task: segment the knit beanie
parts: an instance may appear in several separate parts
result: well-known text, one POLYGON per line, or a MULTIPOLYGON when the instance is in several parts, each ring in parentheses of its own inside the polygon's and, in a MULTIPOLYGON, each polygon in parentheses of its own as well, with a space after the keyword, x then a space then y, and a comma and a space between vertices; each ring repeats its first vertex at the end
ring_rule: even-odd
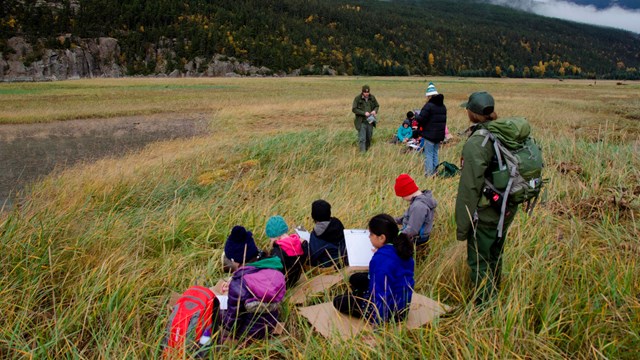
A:
POLYGON ((327 201, 323 200, 317 200, 312 203, 312 208, 311 215, 313 220, 317 222, 329 221, 331 217, 331 205, 327 201))
POLYGON ((280 236, 288 232, 288 226, 282 216, 276 215, 268 219, 266 226, 266 235, 270 238, 275 238, 280 236))
POLYGON ((419 190, 419 189, 414 180, 407 174, 401 174, 396 178, 395 187, 394 185, 395 192, 398 197, 403 197, 408 196, 414 193, 419 190))
POLYGON ((225 244, 224 251, 226 257, 241 264, 257 256, 259 251, 256 245, 251 232, 246 230, 243 226, 234 226, 225 244))
POLYGON ((438 95, 438 93, 435 86, 432 82, 430 82, 426 90, 426 96, 438 95))

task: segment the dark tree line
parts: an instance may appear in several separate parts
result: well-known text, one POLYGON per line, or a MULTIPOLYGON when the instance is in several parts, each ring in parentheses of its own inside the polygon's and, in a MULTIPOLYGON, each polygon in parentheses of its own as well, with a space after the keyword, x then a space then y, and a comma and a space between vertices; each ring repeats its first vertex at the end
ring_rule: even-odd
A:
POLYGON ((637 79, 640 59, 640 37, 632 33, 545 18, 507 8, 466 1, 439 0, 354 1, 326 0, 245 0, 223 1, 200 0, 59 0, 45 2, 6 0, 0 5, 0 51, 6 48, 6 39, 20 34, 35 42, 39 40, 46 46, 72 47, 75 38, 110 36, 119 39, 123 60, 131 74, 154 72, 155 58, 149 56, 150 49, 167 48, 171 50, 170 67, 177 68, 196 57, 208 58, 216 54, 230 56, 278 71, 301 69, 304 74, 321 74, 329 67, 342 74, 359 75, 428 75, 539 77, 603 77, 637 79), (60 41, 63 34, 71 34, 71 38, 60 41))

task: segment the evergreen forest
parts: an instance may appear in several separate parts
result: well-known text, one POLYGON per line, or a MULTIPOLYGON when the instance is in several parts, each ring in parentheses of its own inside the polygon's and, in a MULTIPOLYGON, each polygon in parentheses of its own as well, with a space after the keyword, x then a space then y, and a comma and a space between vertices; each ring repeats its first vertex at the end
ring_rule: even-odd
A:
POLYGON ((275 73, 326 74, 330 71, 347 75, 428 75, 640 79, 640 36, 634 33, 542 17, 512 9, 468 0, 395 0, 391 1, 331 0, 239 0, 229 1, 195 0, 68 0, 36 1, 4 0, 0 6, 0 52, 9 52, 6 41, 13 36, 24 36, 38 48, 72 48, 82 38, 112 37, 117 39, 121 50, 120 63, 126 67, 128 75, 156 73, 157 49, 168 49, 168 71, 182 68, 195 58, 209 58, 217 54, 269 68, 275 73))

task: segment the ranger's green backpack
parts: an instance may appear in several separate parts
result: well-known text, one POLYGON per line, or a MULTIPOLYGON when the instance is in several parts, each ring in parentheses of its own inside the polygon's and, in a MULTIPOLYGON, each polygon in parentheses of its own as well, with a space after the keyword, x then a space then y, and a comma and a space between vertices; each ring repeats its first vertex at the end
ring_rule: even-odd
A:
POLYGON ((487 122, 487 129, 481 129, 473 133, 485 137, 483 147, 490 139, 493 143, 498 163, 498 169, 492 173, 490 178, 485 178, 485 187, 497 194, 502 201, 500 205, 501 211, 500 221, 498 225, 498 236, 501 238, 507 204, 517 204, 526 203, 526 212, 531 213, 536 203, 543 186, 542 171, 544 166, 541 149, 530 135, 531 129, 527 120, 522 117, 513 117, 487 122))

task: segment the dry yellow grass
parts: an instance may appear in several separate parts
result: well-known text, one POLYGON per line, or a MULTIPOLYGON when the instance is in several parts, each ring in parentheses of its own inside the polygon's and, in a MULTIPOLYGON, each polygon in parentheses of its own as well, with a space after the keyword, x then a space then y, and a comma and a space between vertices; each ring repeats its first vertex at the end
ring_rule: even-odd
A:
MULTIPOLYGON (((637 246, 640 184, 640 84, 617 85, 613 82, 494 79, 429 78, 445 96, 450 130, 455 134, 469 126, 465 112, 457 106, 473 91, 486 90, 495 95, 499 116, 528 116, 543 148, 549 181, 544 200, 531 218, 519 213, 509 233, 504 258, 505 286, 495 302, 482 310, 467 305, 468 288, 464 245, 455 241, 453 211, 457 179, 422 178, 422 156, 404 153, 396 146, 386 143, 409 110, 423 105, 426 78, 288 78, 284 79, 148 79, 90 80, 44 84, 1 84, 0 91, 21 93, 0 99, 0 122, 110 117, 125 114, 163 113, 168 117, 190 113, 207 114, 212 128, 211 136, 153 144, 130 156, 77 166, 44 179, 24 194, 23 203, 1 219, 0 307, 5 309, 0 332, 0 353, 13 357, 146 358, 156 356, 166 317, 165 305, 170 291, 179 291, 199 280, 213 283, 221 274, 219 261, 222 245, 232 226, 239 223, 254 231, 259 246, 268 245, 263 229, 269 215, 280 214, 290 223, 311 227, 310 203, 317 198, 327 199, 346 227, 363 227, 376 212, 401 213, 408 204, 393 195, 393 179, 404 171, 414 176, 420 187, 432 189, 439 203, 430 251, 417 258, 416 290, 460 308, 450 316, 415 332, 384 329, 374 335, 376 347, 361 341, 331 342, 319 337, 296 313, 294 306, 285 302, 283 317, 289 335, 240 348, 234 346, 217 348, 212 357, 285 358, 634 358, 640 345, 640 285, 637 246), (363 156, 357 152, 350 105, 363 83, 368 83, 381 104, 380 122, 371 151, 363 156), (8 104, 14 102, 29 110, 13 113, 8 104), (73 96, 85 93, 80 102, 73 96)), ((457 164, 464 138, 442 148, 440 158, 457 164)))

